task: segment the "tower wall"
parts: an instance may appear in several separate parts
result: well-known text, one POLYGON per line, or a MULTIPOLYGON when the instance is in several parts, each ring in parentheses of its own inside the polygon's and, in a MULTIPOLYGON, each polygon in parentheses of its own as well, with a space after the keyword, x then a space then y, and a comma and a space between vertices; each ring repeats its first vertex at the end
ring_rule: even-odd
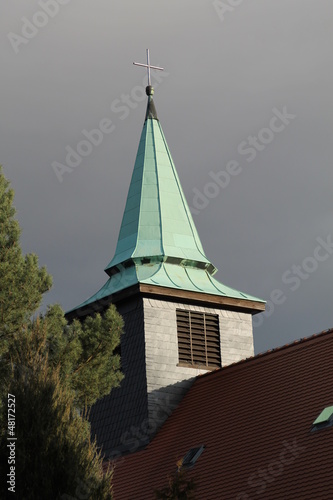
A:
POLYGON ((139 294, 117 305, 118 311, 124 318, 125 326, 121 341, 121 360, 124 377, 119 388, 113 389, 110 395, 98 401, 91 409, 90 419, 92 426, 92 434, 96 435, 98 443, 107 457, 114 458, 125 453, 137 451, 148 443, 182 399, 196 376, 205 373, 206 369, 179 365, 176 309, 217 315, 219 319, 220 345, 222 367, 253 355, 252 316, 248 313, 236 312, 214 307, 206 307, 163 299, 143 298, 139 294))
POLYGON ((176 309, 214 314, 219 316, 220 343, 222 367, 253 355, 252 315, 248 313, 237 312, 220 309, 147 298, 143 298, 146 366, 149 420, 150 430, 158 429, 179 403, 197 375, 204 373, 208 370, 189 367, 179 366, 176 309))

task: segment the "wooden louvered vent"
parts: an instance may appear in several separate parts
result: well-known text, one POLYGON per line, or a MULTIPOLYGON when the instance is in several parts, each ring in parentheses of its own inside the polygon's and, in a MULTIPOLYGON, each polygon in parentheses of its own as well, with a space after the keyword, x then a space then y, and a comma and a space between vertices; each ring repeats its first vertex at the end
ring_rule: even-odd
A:
POLYGON ((219 319, 217 315, 181 310, 176 310, 177 320, 178 347, 179 351, 179 363, 194 366, 214 368, 221 366, 220 340, 219 329, 219 319))

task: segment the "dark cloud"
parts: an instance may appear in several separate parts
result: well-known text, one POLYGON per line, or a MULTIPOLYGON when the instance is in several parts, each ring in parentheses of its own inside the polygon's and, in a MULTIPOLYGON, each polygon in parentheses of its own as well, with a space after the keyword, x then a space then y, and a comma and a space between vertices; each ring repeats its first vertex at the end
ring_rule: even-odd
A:
MULTIPOLYGON (((160 2, 67 1, 52 18, 38 15, 47 4, 57 10, 52 1, 28 2, 22 0, 2 7, 1 25, 1 50, 2 62, 1 163, 15 190, 24 251, 35 251, 54 277, 54 287, 44 303, 59 301, 65 309, 75 306, 96 291, 106 280, 103 270, 113 255, 145 111, 139 88, 146 73, 132 65, 133 60, 144 61, 146 48, 150 47, 152 64, 165 66, 167 74, 156 87, 155 100, 158 113, 190 206, 196 192, 203 193, 212 175, 224 171, 231 160, 239 163, 242 172, 232 177, 194 218, 207 255, 219 269, 218 280, 267 300, 275 289, 281 290, 284 298, 255 330, 256 351, 261 351, 332 326, 331 287, 333 271, 333 254, 324 261, 293 291, 281 278, 295 266, 308 265, 320 238, 327 239, 332 233, 332 170, 331 165, 332 89, 332 9, 330 0, 315 5, 310 0, 241 2, 220 19, 213 2, 195 0, 160 2), (63 174, 63 183, 59 182, 51 164, 55 162, 65 164, 68 151, 77 150, 81 141, 106 118, 115 126, 81 161, 70 157, 79 164, 63 174), (240 154, 239 147, 268 127, 276 109, 282 112, 284 106, 294 118, 248 161, 250 155, 240 154), (29 33, 28 24, 22 18, 45 25, 23 42, 9 34, 29 33), (126 112, 119 109, 129 99, 126 112)), ((269 139, 266 131, 260 136, 269 139)))

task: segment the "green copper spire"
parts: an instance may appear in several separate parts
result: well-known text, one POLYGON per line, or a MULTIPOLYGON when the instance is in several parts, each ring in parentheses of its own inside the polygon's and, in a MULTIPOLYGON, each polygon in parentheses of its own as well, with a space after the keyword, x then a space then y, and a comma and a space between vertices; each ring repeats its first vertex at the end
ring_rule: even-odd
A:
POLYGON ((111 276, 113 268, 130 260, 140 265, 142 259, 154 262, 170 262, 174 264, 184 265, 206 269, 212 274, 217 270, 206 257, 181 186, 176 170, 157 115, 152 96, 153 89, 149 85, 147 89, 148 99, 146 118, 142 132, 118 240, 115 256, 107 267, 106 272, 111 276))
POLYGON ((134 63, 148 68, 148 84, 146 91, 148 98, 145 120, 142 131, 114 257, 105 269, 110 278, 100 290, 87 300, 67 313, 68 314, 92 304, 101 302, 135 285, 143 285, 170 289, 189 292, 196 292, 234 299, 240 304, 250 300, 254 309, 264 309, 264 301, 252 296, 233 289, 217 281, 213 276, 217 270, 213 264, 206 257, 189 208, 184 195, 168 146, 159 121, 153 99, 154 90, 150 83, 150 68, 161 69, 150 65, 148 51, 147 56, 147 65, 134 63))

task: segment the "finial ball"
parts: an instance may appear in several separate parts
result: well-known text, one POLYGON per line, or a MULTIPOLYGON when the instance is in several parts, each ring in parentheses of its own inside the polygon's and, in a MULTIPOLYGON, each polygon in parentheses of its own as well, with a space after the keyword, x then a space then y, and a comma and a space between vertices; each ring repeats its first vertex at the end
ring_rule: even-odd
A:
POLYGON ((154 94, 154 90, 153 86, 149 85, 146 88, 146 92, 147 96, 151 96, 150 95, 152 96, 154 94))

